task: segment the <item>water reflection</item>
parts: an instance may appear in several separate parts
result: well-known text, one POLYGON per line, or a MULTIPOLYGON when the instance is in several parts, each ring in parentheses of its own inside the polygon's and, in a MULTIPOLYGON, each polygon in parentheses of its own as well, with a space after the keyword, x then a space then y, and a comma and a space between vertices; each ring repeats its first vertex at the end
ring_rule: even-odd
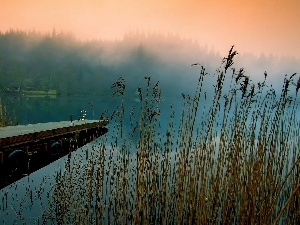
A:
MULTIPOLYGON (((42 221, 43 215, 47 213, 51 206, 49 202, 52 198, 56 179, 56 175, 61 173, 65 168, 69 156, 65 156, 43 168, 0 190, 0 197, 2 201, 0 208, 0 213, 1 223, 6 224, 17 224, 25 222, 29 224, 37 224, 42 221)), ((83 109, 87 110, 86 118, 91 120, 95 116, 101 115, 104 111, 109 117, 120 106, 120 99, 108 97, 98 98, 92 98, 83 96, 79 97, 59 96, 56 98, 34 98, 30 97, 9 95, 6 94, 1 96, 3 103, 10 112, 15 112, 19 124, 50 122, 64 120, 69 120, 68 115, 74 115, 76 118, 76 113, 80 114, 83 109), (93 108, 89 109, 91 106, 90 102, 93 102, 93 108)), ((166 122, 169 116, 170 109, 170 105, 177 105, 176 116, 180 116, 179 100, 174 98, 167 99, 165 98, 161 107, 161 112, 160 123, 162 128, 166 127, 166 122)), ((75 159, 85 165, 89 155, 94 146, 99 144, 99 138, 72 153, 71 160, 75 159)), ((126 111, 134 110, 136 114, 136 121, 138 118, 139 102, 136 96, 134 96, 126 99, 125 108, 126 111)), ((129 115, 125 114, 125 123, 123 129, 124 133, 129 133, 130 127, 129 115)), ((115 143, 115 138, 108 133, 105 138, 107 143, 115 143)), ((111 121, 111 123, 107 126, 109 130, 115 129, 117 121, 111 121)), ((134 135, 133 143, 136 143, 138 137, 134 135)), ((110 153, 106 152, 106 158, 110 153)), ((134 159, 132 159, 132 166, 134 163, 134 159)))
MULTIPOLYGON (((42 222, 42 215, 49 215, 47 212, 53 213, 53 202, 48 202, 53 196, 57 173, 64 170, 69 157, 64 157, 46 167, 41 169, 4 189, 0 191, 0 198, 2 198, 2 204, 0 210, 0 214, 3 224, 21 223, 23 220, 31 224, 42 222)), ((120 100, 113 98, 98 98, 93 99, 85 97, 60 97, 56 99, 43 99, 42 103, 37 104, 33 101, 31 107, 25 104, 22 110, 29 112, 29 108, 33 110, 33 117, 23 119, 19 120, 27 123, 31 121, 43 122, 65 120, 69 114, 73 115, 75 111, 80 113, 84 106, 89 107, 89 102, 93 102, 95 115, 99 115, 106 110, 109 116, 120 106, 120 100), (44 104, 48 106, 40 109, 46 114, 39 117, 35 118, 35 111, 44 104)), ((104 176, 104 182, 114 182, 117 178, 113 168, 107 166, 115 164, 109 162, 118 159, 119 149, 111 148, 112 145, 121 146, 115 143, 115 136, 113 134, 121 135, 116 131, 119 125, 117 120, 113 120, 108 126, 109 131, 104 138, 106 143, 111 144, 107 146, 104 156, 104 169, 109 172, 104 176)), ((170 105, 173 105, 175 114, 175 121, 179 121, 181 114, 181 99, 177 99, 165 98, 161 105, 161 113, 158 123, 161 130, 165 130, 168 123, 170 112, 170 105)), ((71 155, 71 165, 73 160, 80 163, 76 165, 81 173, 85 173, 86 163, 89 159, 94 146, 98 146, 101 141, 101 138, 79 149, 71 155)), ((126 113, 134 108, 136 114, 135 119, 139 118, 138 110, 139 105, 135 98, 128 98, 125 102, 126 113)), ((136 154, 130 154, 130 163, 128 169, 131 171, 130 182, 135 181, 135 174, 136 154)), ((123 132, 128 133, 132 127, 129 114, 125 113, 123 132)), ((175 155, 170 154, 170 161, 176 162, 175 155)), ((93 113, 87 113, 87 118, 92 120, 93 113)), ((135 147, 138 137, 134 135, 133 144, 135 147)), ((178 123, 174 128, 173 132, 178 132, 178 123)), ((214 139, 215 145, 219 145, 219 139, 214 139)), ((200 124, 202 122, 200 117, 195 122, 200 124)), ((108 195, 111 190, 107 190, 108 195)), ((299 119, 299 110, 297 114, 299 119)), ((96 158, 100 155, 94 155, 96 158)), ((218 116, 222 117, 222 113, 218 116)))
POLYGON ((41 215, 49 208, 48 202, 51 195, 51 191, 55 182, 55 174, 59 171, 66 160, 66 157, 64 157, 43 168, 0 190, 0 196, 2 199, 2 204, 0 208, 0 216, 2 224, 19 224, 25 222, 28 224, 37 224, 37 221, 41 219, 41 215))

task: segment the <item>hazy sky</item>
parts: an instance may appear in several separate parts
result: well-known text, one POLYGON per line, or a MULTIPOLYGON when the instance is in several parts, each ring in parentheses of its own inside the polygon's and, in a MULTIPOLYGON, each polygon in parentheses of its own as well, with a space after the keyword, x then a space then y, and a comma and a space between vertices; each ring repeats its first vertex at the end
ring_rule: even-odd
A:
POLYGON ((223 54, 234 44, 239 52, 251 52, 257 55, 262 53, 269 54, 295 56, 300 59, 300 0, 1 0, 0 15, 0 29, 3 33, 11 28, 15 29, 34 30, 44 32, 51 32, 54 26, 57 31, 66 31, 71 32, 78 38, 90 39, 95 38, 106 39, 121 39, 124 34, 129 31, 156 32, 166 34, 176 34, 183 38, 190 38, 194 40, 198 40, 201 45, 207 44, 209 48, 213 48, 223 54))

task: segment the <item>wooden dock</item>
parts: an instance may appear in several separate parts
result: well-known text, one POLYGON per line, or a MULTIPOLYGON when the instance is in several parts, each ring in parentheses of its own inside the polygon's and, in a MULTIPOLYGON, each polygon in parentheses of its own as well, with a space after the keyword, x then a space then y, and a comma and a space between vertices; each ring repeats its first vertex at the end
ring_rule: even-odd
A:
POLYGON ((19 179, 25 175, 27 175, 45 166, 63 156, 75 150, 107 132, 108 131, 105 127, 108 123, 107 118, 99 121, 95 120, 91 120, 67 121, 46 123, 12 126, 4 127, 0 127, 0 189, 19 179))
POLYGON ((95 120, 83 120, 78 121, 72 121, 74 122, 67 121, 57 122, 43 123, 24 125, 12 126, 4 127, 0 127, 0 150, 5 148, 9 148, 13 146, 40 141, 44 139, 55 138, 53 137, 64 135, 82 130, 105 126, 108 122, 107 120, 103 120, 99 121, 95 120))

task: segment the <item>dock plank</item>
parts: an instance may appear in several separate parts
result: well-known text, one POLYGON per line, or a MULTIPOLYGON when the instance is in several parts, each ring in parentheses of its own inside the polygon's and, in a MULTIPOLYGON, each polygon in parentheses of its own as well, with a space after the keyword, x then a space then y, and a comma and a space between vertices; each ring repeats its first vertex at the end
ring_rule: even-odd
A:
POLYGON ((2 127, 0 129, 0 148, 11 145, 23 143, 30 141, 36 141, 51 137, 57 136, 77 131, 84 129, 88 129, 94 127, 101 126, 105 126, 108 121, 106 120, 82 120, 80 121, 74 121, 72 122, 68 121, 54 122, 33 124, 2 127))
POLYGON ((23 135, 33 133, 50 130, 67 127, 70 127, 92 123, 99 122, 99 120, 90 120, 76 121, 78 120, 71 122, 70 121, 52 122, 23 125, 0 127, 0 139, 15 136, 23 135))

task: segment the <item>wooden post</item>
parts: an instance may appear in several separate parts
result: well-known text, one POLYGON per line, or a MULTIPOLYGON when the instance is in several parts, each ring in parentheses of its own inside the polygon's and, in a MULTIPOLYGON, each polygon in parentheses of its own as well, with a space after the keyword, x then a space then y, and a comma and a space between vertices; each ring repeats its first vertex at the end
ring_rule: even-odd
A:
POLYGON ((1 150, 0 152, 0 165, 3 165, 3 162, 4 154, 1 150))
POLYGON ((25 169, 27 169, 26 173, 29 173, 30 169, 29 161, 30 161, 28 157, 29 153, 28 149, 29 151, 29 146, 27 146, 25 151, 27 156, 27 168, 25 169))

